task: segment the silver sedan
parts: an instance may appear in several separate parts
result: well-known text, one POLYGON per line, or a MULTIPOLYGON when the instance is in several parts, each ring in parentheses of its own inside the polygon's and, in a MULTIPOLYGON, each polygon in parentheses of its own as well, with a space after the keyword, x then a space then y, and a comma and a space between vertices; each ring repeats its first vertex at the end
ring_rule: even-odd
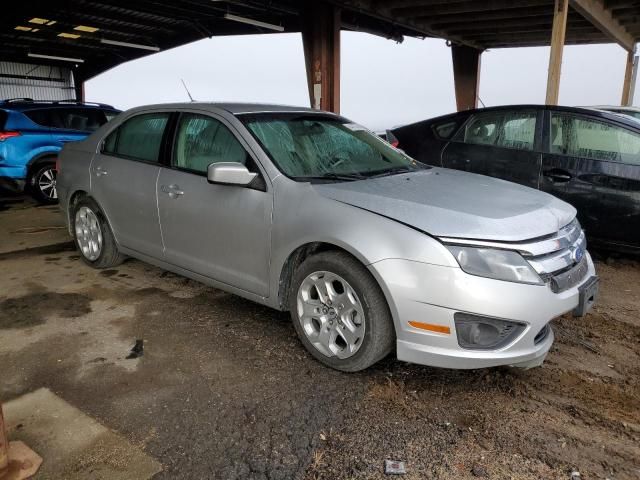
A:
POLYGON ((84 262, 96 268, 111 268, 130 256, 280 310, 290 310, 296 332, 310 353, 326 365, 344 371, 360 371, 393 352, 403 361, 450 368, 477 368, 504 365, 529 367, 541 364, 554 339, 549 321, 569 311, 583 316, 595 300, 598 281, 573 207, 545 193, 492 178, 433 167, 415 161, 359 125, 337 115, 304 108, 263 105, 190 103, 147 106, 126 111, 83 141, 66 145, 60 157, 58 179, 59 202, 84 262))

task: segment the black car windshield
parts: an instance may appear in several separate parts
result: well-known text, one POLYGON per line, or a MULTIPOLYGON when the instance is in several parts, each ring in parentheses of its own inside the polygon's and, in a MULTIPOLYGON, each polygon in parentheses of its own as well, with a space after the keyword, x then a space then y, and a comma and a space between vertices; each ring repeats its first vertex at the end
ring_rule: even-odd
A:
POLYGON ((346 181, 405 172, 428 168, 390 145, 363 127, 346 121, 343 118, 320 114, 263 113, 238 116, 284 174, 295 180, 305 181, 309 180, 346 181))

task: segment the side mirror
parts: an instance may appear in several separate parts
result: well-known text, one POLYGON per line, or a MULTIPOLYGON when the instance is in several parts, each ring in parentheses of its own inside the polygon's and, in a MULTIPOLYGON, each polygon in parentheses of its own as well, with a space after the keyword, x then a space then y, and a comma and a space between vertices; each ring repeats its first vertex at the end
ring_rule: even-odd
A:
POLYGON ((249 171, 243 164, 236 162, 221 162, 208 165, 207 172, 207 180, 211 183, 231 185, 247 186, 256 178, 258 174, 249 171))

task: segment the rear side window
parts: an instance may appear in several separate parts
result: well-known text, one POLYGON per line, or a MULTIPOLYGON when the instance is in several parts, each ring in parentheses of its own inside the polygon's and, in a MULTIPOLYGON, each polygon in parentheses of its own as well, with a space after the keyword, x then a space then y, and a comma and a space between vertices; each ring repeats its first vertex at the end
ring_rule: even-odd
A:
POLYGON ((463 129, 455 136, 454 140, 470 144, 494 146, 498 147, 529 151, 533 151, 534 147, 537 114, 534 110, 530 112, 496 112, 482 113, 472 116, 463 129))
POLYGON ((169 113, 150 113, 140 115, 133 117, 126 121, 107 137, 103 145, 103 153, 151 162, 158 162, 164 131, 169 117, 169 113))
POLYGON ((0 110, 0 131, 4 129, 8 115, 6 111, 2 110, 0 110))
POLYGON ((104 111, 96 108, 52 108, 48 109, 40 109, 25 111, 25 115, 39 125, 51 128, 89 132, 94 131, 107 122, 107 118, 104 111))
POLYGON ((60 128, 57 122, 57 118, 52 115, 51 109, 41 109, 37 110, 33 110, 25 111, 24 114, 31 120, 38 125, 50 128, 60 128))
POLYGON ((551 113, 550 153, 599 160, 621 162, 640 166, 640 134, 633 132, 622 127, 591 119, 567 114, 551 113))
POLYGON ((433 130, 436 136, 441 139, 449 139, 455 132, 458 126, 458 123, 454 121, 443 123, 433 126, 433 130))

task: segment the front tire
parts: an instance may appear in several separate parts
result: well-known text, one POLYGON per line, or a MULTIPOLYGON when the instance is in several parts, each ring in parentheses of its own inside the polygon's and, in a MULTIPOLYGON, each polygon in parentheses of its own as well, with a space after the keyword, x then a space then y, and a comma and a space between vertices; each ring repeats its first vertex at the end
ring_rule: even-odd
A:
POLYGON ((381 289, 371 274, 358 260, 344 252, 328 251, 309 257, 294 271, 289 298, 289 307, 296 332, 302 343, 313 356, 327 366, 345 372, 356 372, 367 368, 388 355, 393 349, 395 338, 394 326, 388 305, 381 289))
POLYGON ((114 236, 103 212, 94 200, 85 196, 75 203, 72 217, 74 238, 76 246, 85 262, 93 268, 101 269, 114 267, 123 262, 126 257, 119 252, 114 236))
POLYGON ((38 164, 34 167, 28 183, 29 188, 29 192, 34 199, 39 203, 44 204, 54 204, 58 202, 57 187, 57 172, 55 166, 55 162, 47 161, 38 164))

